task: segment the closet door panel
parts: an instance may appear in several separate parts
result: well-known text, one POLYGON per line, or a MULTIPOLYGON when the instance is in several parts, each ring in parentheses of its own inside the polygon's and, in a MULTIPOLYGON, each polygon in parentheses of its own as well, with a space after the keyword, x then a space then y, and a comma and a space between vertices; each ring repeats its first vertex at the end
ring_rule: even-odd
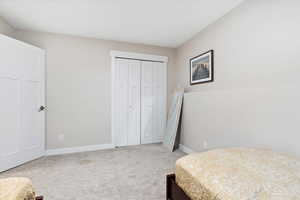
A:
POLYGON ((157 120, 156 128, 156 132, 154 133, 155 141, 159 142, 163 139, 165 131, 166 123, 166 88, 166 64, 164 63, 155 63, 155 73, 156 71, 155 78, 155 89, 154 87, 155 92, 156 108, 155 106, 156 112, 156 116, 155 116, 157 120))
POLYGON ((116 65, 115 69, 116 77, 116 83, 117 88, 115 88, 116 93, 115 94, 116 99, 115 100, 115 117, 116 123, 114 131, 115 135, 115 145, 118 146, 136 145, 140 144, 140 61, 124 59, 116 59, 116 65))
POLYGON ((142 67, 141 88, 141 138, 142 136, 141 143, 143 144, 152 143, 153 141, 153 134, 154 128, 153 123, 154 125, 153 108, 154 99, 153 88, 153 62, 147 62, 143 61, 142 63, 142 67))
POLYGON ((117 59, 116 67, 117 75, 117 82, 116 80, 117 88, 117 93, 116 106, 117 110, 116 114, 117 120, 116 141, 116 145, 119 146, 125 146, 127 145, 128 123, 128 83, 129 78, 128 75, 129 67, 129 63, 125 61, 127 60, 117 59))
POLYGON ((159 84, 159 74, 160 70, 158 64, 160 63, 155 63, 154 61, 153 66, 153 81, 152 85, 153 97, 152 115, 153 123, 152 142, 158 142, 159 140, 158 141, 159 127, 160 119, 159 115, 162 113, 159 113, 160 102, 159 99, 160 99, 158 89, 160 85, 159 84))
POLYGON ((118 146, 119 145, 119 141, 120 123, 120 117, 119 113, 120 109, 119 101, 120 93, 119 72, 119 63, 116 59, 113 65, 114 67, 112 71, 113 75, 112 79, 113 85, 113 91, 112 101, 113 105, 112 107, 113 123, 112 127, 113 141, 114 145, 118 146))
POLYGON ((164 134, 166 121, 166 66, 164 63, 156 62, 149 62, 143 61, 142 64, 141 90, 141 128, 142 144, 153 143, 161 142, 164 134))
POLYGON ((141 65, 140 61, 130 60, 129 63, 130 63, 129 70, 129 103, 128 124, 128 145, 136 145, 140 144, 140 69, 141 69, 140 65, 141 65))

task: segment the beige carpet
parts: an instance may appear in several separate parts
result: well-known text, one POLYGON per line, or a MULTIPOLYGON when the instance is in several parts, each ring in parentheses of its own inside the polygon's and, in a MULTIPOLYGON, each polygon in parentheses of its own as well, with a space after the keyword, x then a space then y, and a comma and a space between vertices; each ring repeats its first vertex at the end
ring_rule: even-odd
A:
POLYGON ((176 160, 185 155, 180 151, 171 153, 158 143, 154 145, 144 145, 120 148, 116 149, 64 155, 58 156, 50 156, 36 160, 16 168, 0 174, 0 178, 15 176, 29 177, 32 180, 38 193, 45 196, 45 200, 165 200, 165 175, 173 171, 176 160))

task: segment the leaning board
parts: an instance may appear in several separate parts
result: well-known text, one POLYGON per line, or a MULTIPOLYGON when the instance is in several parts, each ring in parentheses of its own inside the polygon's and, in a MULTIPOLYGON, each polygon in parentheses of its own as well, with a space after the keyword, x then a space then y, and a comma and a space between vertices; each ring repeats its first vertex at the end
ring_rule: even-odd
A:
POLYGON ((181 111, 183 100, 183 94, 184 94, 183 90, 179 90, 174 93, 174 94, 169 112, 168 117, 166 132, 165 137, 163 143, 169 150, 173 151, 175 143, 179 122, 181 111))

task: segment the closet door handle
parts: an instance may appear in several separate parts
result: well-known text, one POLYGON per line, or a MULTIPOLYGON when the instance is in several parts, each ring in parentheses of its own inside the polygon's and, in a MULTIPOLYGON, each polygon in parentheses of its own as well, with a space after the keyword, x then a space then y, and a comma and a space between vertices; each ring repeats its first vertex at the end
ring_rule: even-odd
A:
POLYGON ((45 108, 44 106, 40 106, 39 111, 40 112, 46 109, 45 108))

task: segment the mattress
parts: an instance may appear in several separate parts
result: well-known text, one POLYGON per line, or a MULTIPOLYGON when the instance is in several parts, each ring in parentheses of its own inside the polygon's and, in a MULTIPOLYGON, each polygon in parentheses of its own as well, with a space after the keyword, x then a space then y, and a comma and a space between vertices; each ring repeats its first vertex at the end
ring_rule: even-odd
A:
POLYGON ((192 200, 281 200, 300 200, 300 160, 294 157, 273 152, 269 150, 241 148, 230 148, 228 149, 219 149, 210 151, 203 153, 199 153, 191 154, 180 159, 176 163, 176 182, 192 200))
POLYGON ((34 200, 35 198, 35 194, 33 189, 32 184, 30 180, 26 178, 8 178, 4 179, 0 179, 0 200, 34 200))

